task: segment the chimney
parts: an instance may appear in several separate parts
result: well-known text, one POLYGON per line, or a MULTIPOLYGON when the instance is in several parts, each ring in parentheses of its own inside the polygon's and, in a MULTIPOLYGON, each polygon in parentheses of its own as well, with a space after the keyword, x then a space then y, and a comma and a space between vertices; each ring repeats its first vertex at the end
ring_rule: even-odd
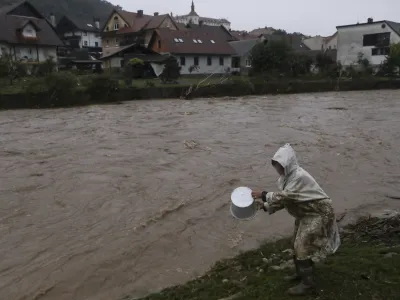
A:
POLYGON ((137 13, 138 18, 139 17, 143 17, 143 10, 138 10, 137 13))
POLYGON ((373 18, 368 18, 367 22, 369 23, 373 23, 373 18))
POLYGON ((56 27, 57 23, 56 25, 56 19, 54 13, 51 13, 50 16, 50 21, 53 27, 56 27))
POLYGON ((158 16, 160 14, 158 12, 154 12, 154 16, 158 16))
POLYGON ((95 27, 98 29, 100 29, 100 23, 98 18, 95 18, 94 21, 95 27))

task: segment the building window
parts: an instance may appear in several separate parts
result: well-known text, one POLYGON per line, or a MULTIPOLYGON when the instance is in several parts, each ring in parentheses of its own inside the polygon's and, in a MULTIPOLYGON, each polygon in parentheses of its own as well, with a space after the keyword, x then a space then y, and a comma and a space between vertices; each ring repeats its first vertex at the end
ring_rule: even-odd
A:
POLYGON ((109 44, 109 40, 107 38, 106 43, 107 47, 109 44))
POLYGON ((109 31, 109 27, 107 25, 106 30, 107 31, 109 31))
POLYGON ((87 31, 83 32, 83 36, 87 36, 87 32, 85 32, 87 31))
POLYGON ((370 34, 366 35, 363 36, 363 46, 375 46, 386 47, 390 45, 390 32, 385 32, 387 33, 370 34))
POLYGON ((219 57, 219 62, 220 66, 223 66, 224 64, 224 57, 219 57))
POLYGON ((199 65, 199 57, 194 57, 194 65, 197 66, 199 65))
POLYGON ((86 41, 84 41, 84 46, 88 46, 88 42, 86 41))
POLYGON ((119 45, 119 41, 117 37, 115 40, 115 45, 118 46, 119 45))
POLYGON ((115 23, 114 26, 114 30, 118 30, 119 28, 119 23, 115 23))
POLYGON ((246 65, 246 67, 251 67, 251 64, 249 59, 246 59, 245 63, 246 65))
POLYGON ((158 48, 161 49, 161 40, 158 40, 158 48))
POLYGON ((99 43, 97 42, 95 42, 95 47, 98 47, 99 45, 99 43))
POLYGON ((180 64, 181 66, 185 66, 186 62, 185 57, 180 57, 180 64))
POLYGON ((207 65, 210 66, 212 65, 212 57, 208 56, 207 59, 207 65))
POLYGON ((390 49, 389 47, 384 47, 380 48, 374 48, 370 51, 372 51, 372 56, 389 55, 390 49))

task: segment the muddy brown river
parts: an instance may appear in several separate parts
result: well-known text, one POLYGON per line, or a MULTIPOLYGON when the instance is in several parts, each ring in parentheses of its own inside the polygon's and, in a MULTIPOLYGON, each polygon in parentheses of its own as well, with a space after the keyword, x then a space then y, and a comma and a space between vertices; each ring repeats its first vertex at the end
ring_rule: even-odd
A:
POLYGON ((237 222, 229 214, 229 203, 231 190, 241 185, 274 191, 277 177, 269 163, 271 157, 281 145, 290 141, 297 152, 300 164, 312 174, 332 198, 337 212, 400 208, 400 200, 391 199, 400 196, 400 91, 360 92, 307 94, 190 101, 174 100, 130 102, 122 105, 96 106, 68 109, 0 111, 1 168, 0 235, 0 298, 10 300, 117 300, 127 295, 140 296, 199 276, 218 260, 255 247, 268 238, 275 238, 291 232, 293 220, 285 211, 269 216, 261 212, 250 222, 237 222))

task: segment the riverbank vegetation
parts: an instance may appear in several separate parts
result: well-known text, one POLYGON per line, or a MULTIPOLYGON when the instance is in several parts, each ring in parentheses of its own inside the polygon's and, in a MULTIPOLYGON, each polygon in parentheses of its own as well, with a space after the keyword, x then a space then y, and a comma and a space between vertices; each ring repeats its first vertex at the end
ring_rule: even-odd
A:
MULTIPOLYGON (((301 299, 336 300, 393 300, 398 299, 400 291, 400 278, 399 274, 400 262, 400 217, 398 214, 383 218, 364 217, 357 222, 344 228, 341 233, 342 244, 337 253, 324 262, 317 264, 316 280, 318 289, 318 294, 301 299)), ((285 261, 290 259, 290 243, 287 238, 279 241, 268 243, 256 250, 244 253, 232 259, 225 260, 218 263, 205 275, 184 285, 169 288, 161 292, 148 296, 142 300, 169 300, 176 299, 207 300, 230 299, 242 300, 263 299, 277 300, 290 298, 285 292, 292 284, 285 282, 282 277, 294 271, 284 268, 285 261)), ((134 298, 127 297, 123 300, 130 300, 134 298)))
POLYGON ((330 57, 322 52, 313 60, 306 55, 297 53, 283 42, 277 41, 266 43, 260 43, 251 52, 252 68, 248 76, 234 75, 230 73, 220 74, 181 76, 178 62, 171 56, 160 78, 143 78, 144 63, 138 59, 132 59, 125 68, 116 73, 108 72, 97 74, 82 70, 56 71, 56 64, 51 58, 40 64, 28 65, 13 60, 11 56, 3 55, 0 59, 0 109, 47 107, 60 107, 82 105, 93 103, 114 102, 138 99, 175 98, 191 99, 199 97, 213 97, 292 93, 359 90, 367 89, 400 88, 400 83, 396 76, 400 67, 400 45, 393 45, 390 54, 379 70, 374 70, 361 53, 354 65, 344 68, 330 57))

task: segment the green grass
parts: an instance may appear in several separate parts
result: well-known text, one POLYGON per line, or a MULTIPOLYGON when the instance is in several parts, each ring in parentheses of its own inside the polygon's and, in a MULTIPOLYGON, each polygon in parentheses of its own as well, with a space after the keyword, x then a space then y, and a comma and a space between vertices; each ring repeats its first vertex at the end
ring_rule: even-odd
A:
MULTIPOLYGON (((342 245, 336 254, 328 258, 326 262, 317 265, 316 280, 318 291, 317 295, 301 298, 305 299, 334 300, 344 299, 359 300, 391 300, 400 299, 400 217, 387 223, 383 223, 374 219, 362 220, 355 225, 348 227, 351 232, 344 235, 342 245), (384 257, 388 253, 398 253, 390 257, 384 257)), ((283 280, 283 276, 291 271, 273 271, 268 268, 269 265, 263 262, 262 257, 269 257, 273 254, 283 256, 282 251, 290 246, 288 239, 266 244, 257 250, 244 253, 235 258, 219 262, 205 276, 181 286, 171 287, 159 293, 148 296, 145 300, 165 300, 169 299, 196 300, 204 299, 211 300, 225 298, 240 293, 236 300, 268 299, 275 300, 291 299, 285 292, 292 285, 283 280)))

